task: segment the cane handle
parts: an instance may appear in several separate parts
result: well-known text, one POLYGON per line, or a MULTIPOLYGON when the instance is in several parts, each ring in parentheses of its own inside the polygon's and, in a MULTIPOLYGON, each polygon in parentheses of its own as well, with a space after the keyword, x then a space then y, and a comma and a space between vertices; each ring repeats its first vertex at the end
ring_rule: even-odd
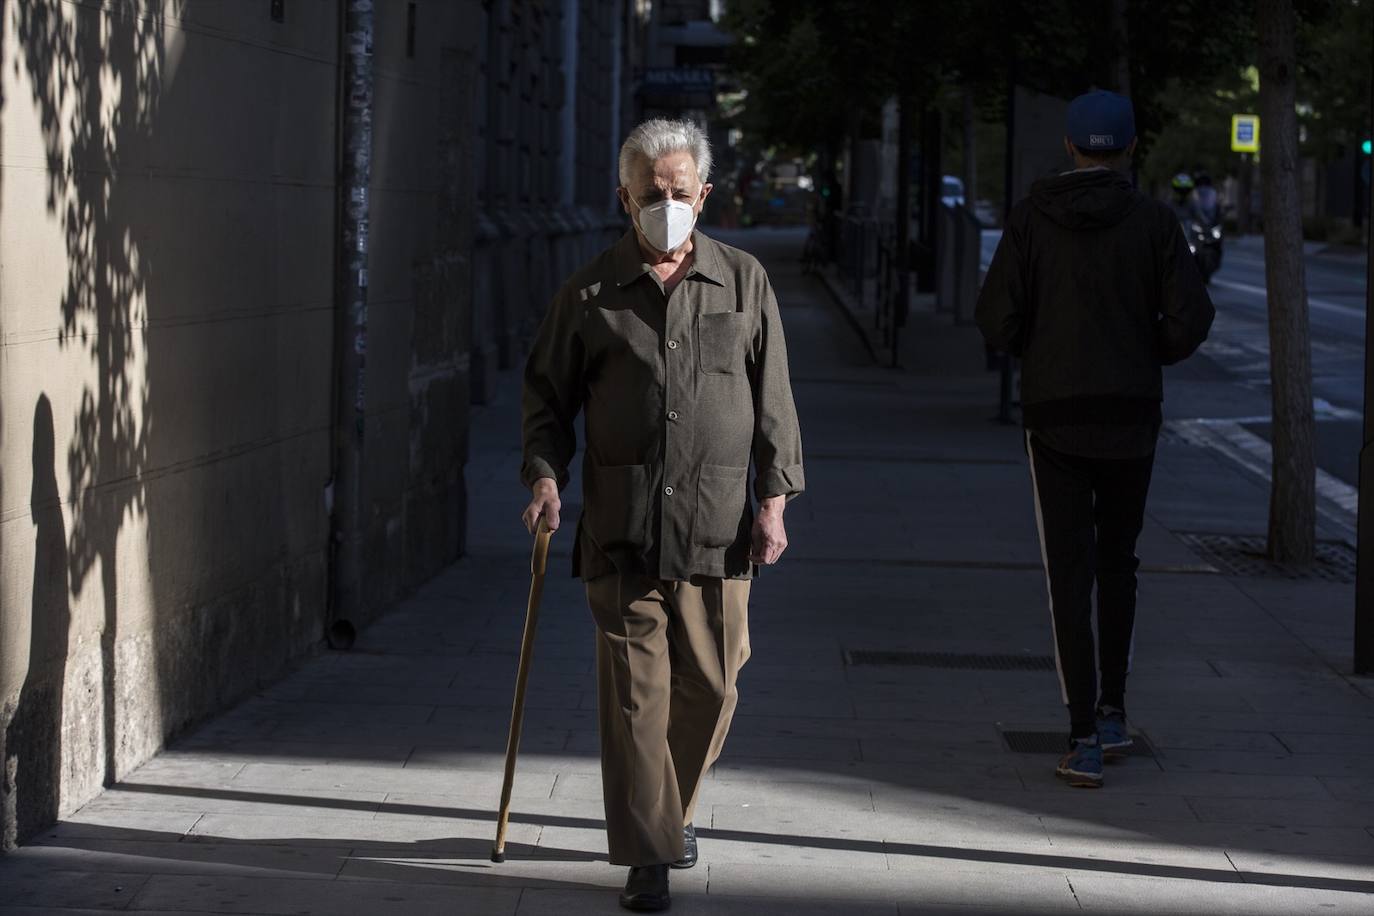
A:
POLYGON ((544 576, 547 569, 547 559, 550 540, 553 532, 548 527, 545 519, 541 516, 538 522, 531 564, 531 571, 533 576, 544 576))

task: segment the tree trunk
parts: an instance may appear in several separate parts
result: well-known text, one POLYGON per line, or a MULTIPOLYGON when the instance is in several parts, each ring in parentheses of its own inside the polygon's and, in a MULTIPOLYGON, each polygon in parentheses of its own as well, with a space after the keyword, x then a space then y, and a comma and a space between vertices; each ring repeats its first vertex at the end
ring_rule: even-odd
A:
POLYGON ((972 89, 966 87, 963 91, 962 107, 963 125, 963 176, 966 207, 972 208, 978 199, 976 153, 976 111, 972 89))
POLYGON ((1257 154, 1241 153, 1240 196, 1237 209, 1238 231, 1240 235, 1247 235, 1257 231, 1257 224, 1254 211, 1255 179, 1257 154))
POLYGON ((1259 47, 1261 139, 1261 174, 1264 209, 1265 265, 1268 301, 1273 423, 1273 459, 1267 552, 1275 562, 1309 564, 1315 556, 1315 470, 1311 356, 1303 254, 1296 100, 1295 16, 1291 0, 1256 0, 1259 47))
MULTIPOLYGON (((1354 633, 1354 673, 1364 675, 1374 674, 1374 358, 1374 323, 1366 320, 1365 337, 1363 446, 1360 453, 1357 546, 1356 605, 1354 633)), ((1366 243, 1369 249, 1366 270, 1366 315, 1374 314, 1374 232, 1370 232, 1366 243)), ((1374 213, 1374 180, 1361 196, 1368 213, 1374 213)), ((1374 104, 1374 67, 1372 67, 1370 100, 1374 104)))
POLYGON ((919 292, 929 293, 936 291, 936 256, 943 182, 943 171, 941 158, 943 118, 939 110, 932 106, 926 108, 921 117, 921 220, 919 230, 921 245, 921 259, 916 266, 919 292))
POLYGON ((896 304, 893 316, 893 329, 891 343, 891 362, 894 367, 898 364, 899 352, 898 338, 900 329, 905 325, 908 314, 911 295, 910 231, 911 225, 910 207, 911 191, 911 115, 914 102, 909 94, 899 96, 898 129, 897 197, 896 203, 897 285, 896 304))
POLYGON ((1113 0, 1112 11, 1113 42, 1115 46, 1116 56, 1114 76, 1118 93, 1129 98, 1131 94, 1129 33, 1127 22, 1127 0, 1113 0))

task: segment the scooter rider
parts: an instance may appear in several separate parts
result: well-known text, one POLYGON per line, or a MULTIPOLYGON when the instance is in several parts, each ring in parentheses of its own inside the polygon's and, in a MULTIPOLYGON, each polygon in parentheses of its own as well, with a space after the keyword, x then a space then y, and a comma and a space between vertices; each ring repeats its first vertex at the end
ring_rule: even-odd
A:
POLYGON ((1220 211, 1220 201, 1218 193, 1209 175, 1205 173, 1198 173, 1195 179, 1195 185, 1193 197, 1199 214, 1205 228, 1210 229, 1221 224, 1220 211))
POLYGON ((1180 222, 1186 227, 1190 221, 1194 221, 1209 225, 1205 219, 1194 193, 1196 184, 1192 176, 1186 172, 1180 172, 1171 179, 1171 188, 1173 192, 1172 207, 1180 222))
POLYGON ((1210 177, 1200 176, 1201 183, 1184 171, 1172 178, 1171 185, 1174 195, 1172 207, 1178 219, 1204 282, 1209 283, 1213 274, 1220 268, 1222 256, 1222 230, 1219 224, 1216 192, 1211 186, 1210 177))

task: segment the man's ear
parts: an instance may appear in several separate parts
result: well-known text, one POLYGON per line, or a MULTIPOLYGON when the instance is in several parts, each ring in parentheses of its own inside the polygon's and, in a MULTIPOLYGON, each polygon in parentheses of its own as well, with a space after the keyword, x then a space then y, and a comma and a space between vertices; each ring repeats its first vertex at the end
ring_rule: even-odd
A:
POLYGON ((712 190, 714 186, 709 183, 705 183, 702 187, 698 200, 698 206, 704 205, 704 201, 712 190))
POLYGON ((616 189, 617 196, 625 213, 630 214, 629 198, 628 191, 622 186, 616 189))
POLYGON ((1063 143, 1065 151, 1070 161, 1076 163, 1075 150, 1074 146, 1069 138, 1066 135, 1063 139, 1063 143))
POLYGON ((1127 158, 1133 157, 1138 144, 1138 137, 1133 139, 1126 149, 1126 154, 1127 158))

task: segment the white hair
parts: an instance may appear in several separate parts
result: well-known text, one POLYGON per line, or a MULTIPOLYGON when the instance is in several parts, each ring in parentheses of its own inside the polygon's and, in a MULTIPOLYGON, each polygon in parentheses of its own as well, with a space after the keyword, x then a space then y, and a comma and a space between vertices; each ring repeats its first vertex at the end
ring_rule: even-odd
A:
POLYGON ((651 163, 666 155, 679 152, 687 152, 693 157, 700 182, 705 184, 709 176, 712 159, 709 142, 704 131, 689 120, 652 119, 644 122, 631 131, 620 150, 618 163, 620 185, 628 188, 637 157, 643 157, 651 163))

